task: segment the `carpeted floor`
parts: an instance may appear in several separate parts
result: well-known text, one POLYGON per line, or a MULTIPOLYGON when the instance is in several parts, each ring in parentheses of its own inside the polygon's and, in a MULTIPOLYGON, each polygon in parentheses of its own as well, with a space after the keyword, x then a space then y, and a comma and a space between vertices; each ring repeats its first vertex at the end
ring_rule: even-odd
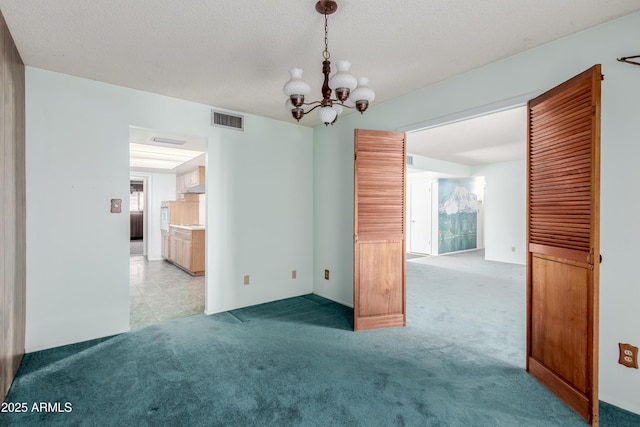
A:
MULTIPOLYGON (((453 267, 454 257, 435 257, 408 262, 408 327, 357 333, 352 332, 352 310, 312 294, 210 316, 200 315, 140 329, 114 337, 28 354, 24 359, 6 402, 27 403, 27 413, 0 413, 0 425, 95 426, 561 426, 585 426, 582 420, 524 372, 524 283, 522 266, 485 262, 465 254, 462 267, 453 267), (59 404, 61 412, 31 411, 37 402, 59 404)), ((640 417, 602 403, 601 426, 639 426, 640 417)))

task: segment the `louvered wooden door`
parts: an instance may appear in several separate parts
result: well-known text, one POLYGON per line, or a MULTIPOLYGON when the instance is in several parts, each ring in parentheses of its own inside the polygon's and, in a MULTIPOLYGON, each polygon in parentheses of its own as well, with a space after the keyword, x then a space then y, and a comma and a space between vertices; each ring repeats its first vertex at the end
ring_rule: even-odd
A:
POLYGON ((592 68, 529 102, 528 133, 528 193, 527 197, 528 245, 527 274, 527 370, 588 422, 598 425, 598 343, 599 203, 600 92, 601 76, 600 64, 592 68))
POLYGON ((405 245, 405 134, 396 132, 374 131, 355 129, 355 159, 354 172, 355 181, 354 232, 354 331, 365 330, 406 325, 405 245))

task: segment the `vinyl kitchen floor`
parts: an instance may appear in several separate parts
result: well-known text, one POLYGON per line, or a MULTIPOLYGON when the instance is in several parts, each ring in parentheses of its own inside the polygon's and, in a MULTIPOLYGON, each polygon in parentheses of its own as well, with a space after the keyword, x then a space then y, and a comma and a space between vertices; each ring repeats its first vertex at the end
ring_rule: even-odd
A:
POLYGON ((142 256, 130 256, 130 327, 133 329, 165 322, 176 319, 204 313, 204 276, 194 277, 165 261, 148 261, 142 256))

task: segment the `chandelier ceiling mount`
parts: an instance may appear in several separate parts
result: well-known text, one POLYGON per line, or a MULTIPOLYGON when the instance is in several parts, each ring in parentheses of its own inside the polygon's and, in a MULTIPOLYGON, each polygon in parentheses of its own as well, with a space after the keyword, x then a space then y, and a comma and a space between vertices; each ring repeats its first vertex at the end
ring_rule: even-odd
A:
POLYGON ((331 0, 319 0, 316 4, 315 8, 318 13, 325 15, 329 15, 334 13, 337 9, 337 4, 335 1, 331 0))

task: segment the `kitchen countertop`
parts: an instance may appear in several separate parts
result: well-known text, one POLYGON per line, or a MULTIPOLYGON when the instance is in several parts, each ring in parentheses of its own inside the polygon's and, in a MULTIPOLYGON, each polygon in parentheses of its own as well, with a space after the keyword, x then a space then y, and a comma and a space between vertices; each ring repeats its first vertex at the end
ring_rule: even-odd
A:
POLYGON ((173 227, 186 230, 204 230, 205 226, 204 225, 196 224, 170 224, 170 227, 173 227))

